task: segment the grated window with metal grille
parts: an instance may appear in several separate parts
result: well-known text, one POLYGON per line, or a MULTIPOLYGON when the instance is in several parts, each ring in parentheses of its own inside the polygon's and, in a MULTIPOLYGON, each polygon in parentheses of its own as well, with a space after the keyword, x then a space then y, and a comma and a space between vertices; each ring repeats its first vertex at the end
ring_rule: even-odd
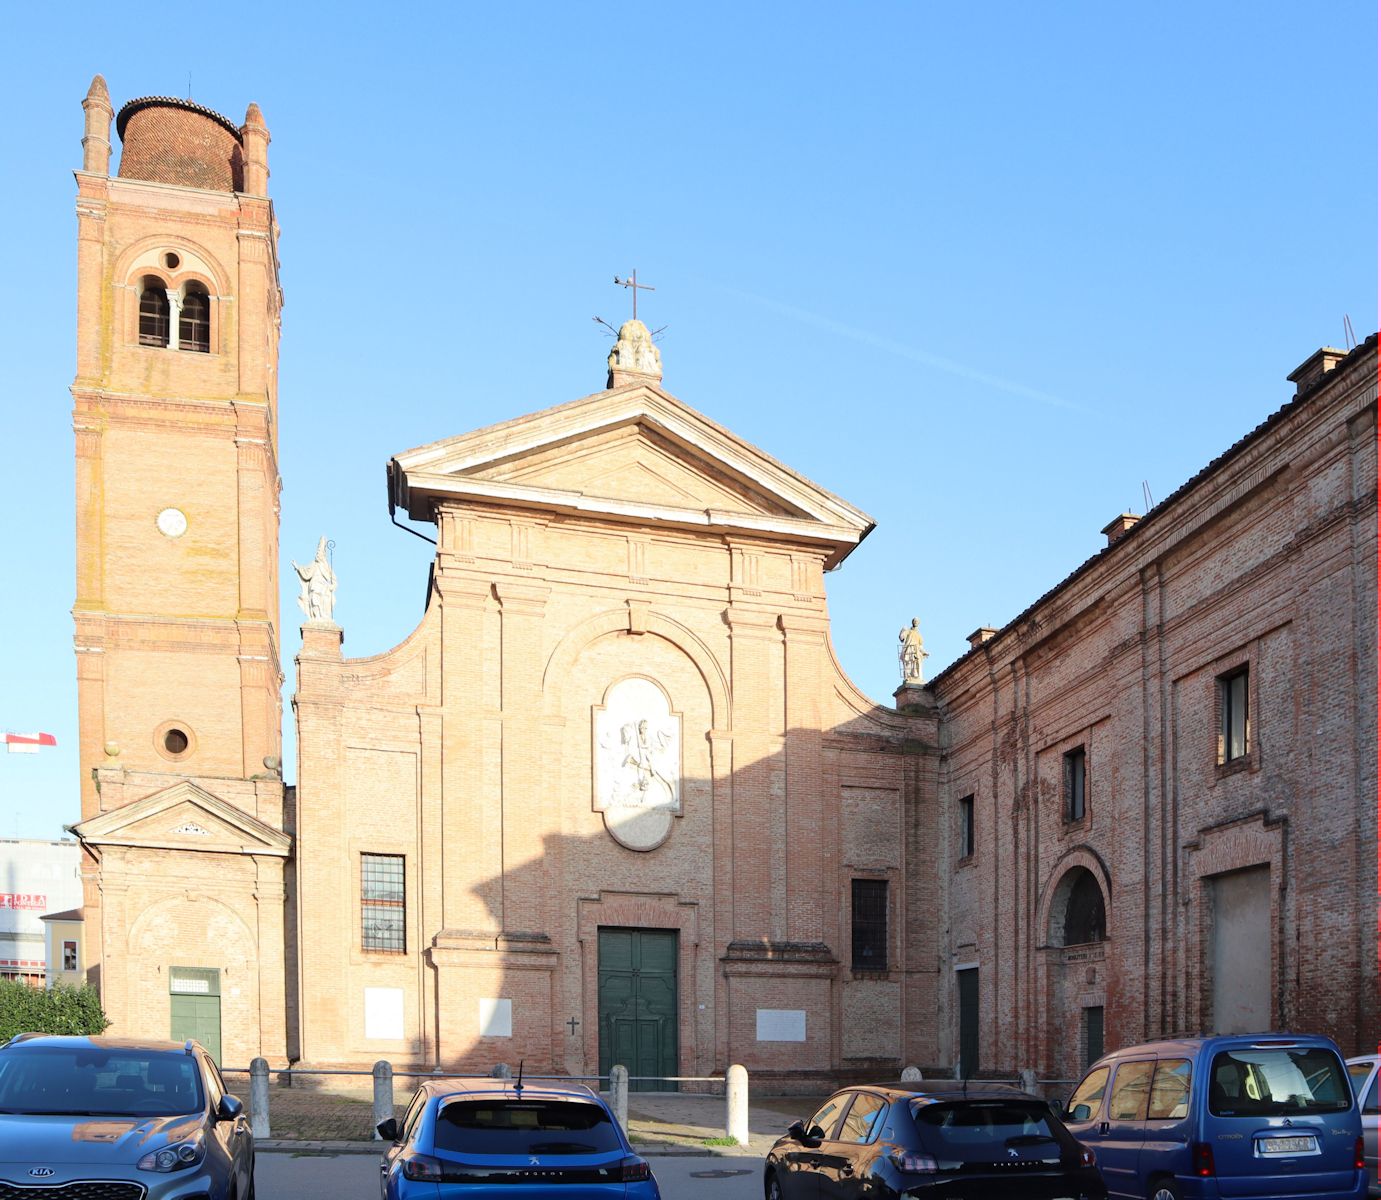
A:
POLYGON ((885 971, 887 967, 887 880, 853 879, 852 884, 852 968, 856 971, 885 971))
POLYGON ((361 854, 361 897, 362 949, 398 953, 406 952, 405 919, 406 915, 405 892, 405 857, 400 855, 361 854))

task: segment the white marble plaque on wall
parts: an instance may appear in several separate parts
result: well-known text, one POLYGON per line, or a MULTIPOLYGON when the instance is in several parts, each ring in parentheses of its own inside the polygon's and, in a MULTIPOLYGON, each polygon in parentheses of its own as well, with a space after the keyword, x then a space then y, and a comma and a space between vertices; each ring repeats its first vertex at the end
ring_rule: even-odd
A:
POLYGON ((804 1042, 806 1038, 806 1012, 802 1010, 777 1010, 760 1008, 756 1010, 756 1040, 760 1042, 804 1042))
POLYGON ((366 987, 364 991, 364 1010, 365 1038, 379 1040, 400 1040, 404 1038, 404 993, 402 988, 366 987))
POLYGON ((680 715, 672 711, 666 694, 653 680, 637 676, 621 679, 606 691, 603 705, 593 706, 594 808, 603 813, 607 829, 616 840, 634 850, 651 850, 662 843, 670 831, 672 818, 681 813, 681 758, 682 724, 680 715))
POLYGON ((479 998, 478 1006, 479 1037, 512 1037, 512 1003, 511 999, 493 998, 479 998))

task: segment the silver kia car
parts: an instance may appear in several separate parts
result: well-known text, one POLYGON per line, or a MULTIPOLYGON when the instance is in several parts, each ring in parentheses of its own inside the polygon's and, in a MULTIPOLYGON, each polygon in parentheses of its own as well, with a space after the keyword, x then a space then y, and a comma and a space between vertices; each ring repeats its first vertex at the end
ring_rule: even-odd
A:
POLYGON ((227 1093, 217 1067, 199 1044, 111 1038, 20 1034, 0 1047, 0 1197, 28 1200, 254 1200, 254 1145, 241 1101, 227 1093))

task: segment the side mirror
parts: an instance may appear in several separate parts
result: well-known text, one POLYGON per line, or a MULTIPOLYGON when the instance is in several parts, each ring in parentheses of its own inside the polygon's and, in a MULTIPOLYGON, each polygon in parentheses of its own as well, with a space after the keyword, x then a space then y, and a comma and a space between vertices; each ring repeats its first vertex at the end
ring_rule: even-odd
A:
POLYGON ((216 1115, 218 1120, 233 1120, 242 1114, 244 1107, 242 1102, 236 1096, 224 1095, 218 1106, 216 1115))
POLYGON ((1072 1109, 1068 1111, 1067 1116, 1069 1120, 1077 1122, 1083 1122, 1089 1120, 1093 1112, 1088 1104, 1080 1103, 1072 1109))
POLYGON ((396 1143, 399 1139, 399 1131, 396 1119, 391 1117, 379 1123, 376 1127, 377 1132, 384 1141, 396 1143))
POLYGON ((805 1128, 802 1121, 796 1120, 788 1127, 787 1136, 799 1142, 805 1141, 806 1136, 805 1128))

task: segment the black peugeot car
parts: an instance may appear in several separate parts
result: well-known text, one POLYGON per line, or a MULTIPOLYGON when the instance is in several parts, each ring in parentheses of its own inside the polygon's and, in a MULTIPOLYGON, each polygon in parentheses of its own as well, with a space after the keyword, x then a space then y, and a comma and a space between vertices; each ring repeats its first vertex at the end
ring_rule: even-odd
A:
POLYGON ((767 1200, 888 1200, 906 1196, 936 1200, 1101 1200, 1108 1196, 1092 1152, 1078 1144, 1045 1100, 1007 1086, 952 1083, 917 1091, 896 1085, 851 1087, 835 1093, 808 1121, 794 1123, 767 1153, 763 1186, 767 1200))

